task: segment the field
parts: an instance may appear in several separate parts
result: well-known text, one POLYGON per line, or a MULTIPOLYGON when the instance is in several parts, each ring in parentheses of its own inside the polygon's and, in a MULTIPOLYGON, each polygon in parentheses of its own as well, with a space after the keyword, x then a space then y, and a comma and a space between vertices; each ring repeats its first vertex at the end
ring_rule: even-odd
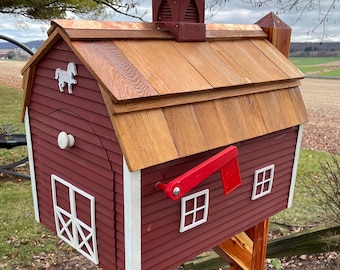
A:
MULTIPOLYGON (((29 182, 4 175, 0 175, 0 269, 97 269, 92 264, 63 244, 50 233, 34 221, 29 182), (22 265, 17 267, 17 263, 22 265)), ((299 171, 299 179, 305 178, 311 186, 315 175, 320 175, 319 161, 331 160, 328 152, 340 155, 340 91, 339 86, 340 80, 313 78, 307 78, 302 81, 301 91, 311 120, 304 127, 303 145, 305 149, 301 152, 299 171)), ((21 80, 20 69, 24 66, 24 62, 0 60, 0 126, 11 123, 19 123, 21 100, 21 80)), ((317 226, 323 224, 325 215, 314 201, 309 191, 309 187, 304 186, 300 180, 297 185, 294 207, 272 218, 272 222, 283 224, 294 225, 294 229, 300 230, 305 226, 317 226)), ((318 267, 332 255, 319 255, 310 262, 310 268, 298 259, 288 259, 296 263, 302 263, 299 268, 304 270, 315 269, 340 269, 328 267, 324 262, 324 268, 318 267)), ((6 163, 14 157, 24 155, 26 150, 0 151, 0 163, 6 163)), ((319 65, 323 66, 334 65, 339 59, 329 63, 321 59, 311 62, 301 59, 298 65, 319 65)), ((281 269, 293 269, 288 266, 281 269)), ((338 253, 332 254, 339 257, 338 253)))
POLYGON ((290 58, 293 64, 297 66, 302 72, 308 76, 312 76, 333 77, 340 77, 340 58, 324 57, 325 58, 303 57, 296 57, 294 58, 290 58))
POLYGON ((21 89, 21 86, 22 76, 20 72, 21 68, 25 65, 25 62, 20 61, 0 60, 0 85, 5 85, 9 87, 17 89, 21 89))

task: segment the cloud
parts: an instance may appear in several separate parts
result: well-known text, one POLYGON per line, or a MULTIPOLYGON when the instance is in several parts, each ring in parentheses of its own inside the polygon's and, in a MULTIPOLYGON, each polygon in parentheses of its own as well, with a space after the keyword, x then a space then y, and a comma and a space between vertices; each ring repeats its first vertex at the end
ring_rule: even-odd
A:
POLYGON ((35 40, 46 40, 47 36, 46 32, 49 27, 49 23, 40 22, 31 20, 17 16, 15 16, 0 14, 0 34, 7 36, 20 42, 25 42, 35 40))
MULTIPOLYGON (((325 33, 322 26, 313 31, 313 28, 317 25, 320 18, 318 8, 314 8, 303 14, 300 19, 296 21, 301 14, 299 10, 294 9, 288 12, 280 12, 275 5, 276 1, 272 1, 272 5, 265 5, 259 8, 253 6, 242 1, 231 0, 226 2, 224 7, 211 17, 208 10, 206 13, 206 22, 217 23, 240 24, 250 24, 254 23, 263 17, 271 11, 278 12, 278 16, 287 24, 292 28, 293 32, 292 37, 292 41, 296 42, 315 41, 335 41, 340 42, 340 31, 338 25, 340 22, 340 8, 333 9, 325 29, 325 33)), ((46 31, 49 27, 49 23, 44 23, 12 16, 0 14, 0 33, 8 36, 22 42, 39 39, 47 39, 46 31)), ((113 15, 112 20, 121 21, 134 21, 129 17, 118 15, 113 15)), ((326 11, 331 0, 320 0, 321 6, 321 13, 326 11)), ((145 0, 142 4, 140 15, 146 8, 150 10, 151 0, 145 0)), ((151 20, 151 13, 144 17, 145 20, 151 20)))

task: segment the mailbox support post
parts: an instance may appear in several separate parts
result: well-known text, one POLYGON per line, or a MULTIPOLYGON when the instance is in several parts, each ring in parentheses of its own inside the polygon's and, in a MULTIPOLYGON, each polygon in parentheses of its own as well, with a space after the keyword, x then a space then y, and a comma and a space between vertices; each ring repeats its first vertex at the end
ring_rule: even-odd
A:
POLYGON ((214 248, 214 251, 231 265, 230 269, 235 270, 263 270, 265 265, 266 254, 267 244, 267 239, 269 224, 269 219, 266 220, 258 224, 245 232, 240 233, 228 240, 220 244, 214 248))

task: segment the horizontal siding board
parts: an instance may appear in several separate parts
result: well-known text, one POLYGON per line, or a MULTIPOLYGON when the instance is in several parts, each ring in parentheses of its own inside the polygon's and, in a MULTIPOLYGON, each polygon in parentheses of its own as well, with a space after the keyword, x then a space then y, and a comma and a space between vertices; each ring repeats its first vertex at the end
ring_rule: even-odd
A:
MULTIPOLYGON (((53 78, 47 79, 44 77, 37 74, 35 78, 35 87, 41 91, 35 93, 48 95, 51 94, 55 100, 61 100, 65 99, 65 103, 69 100, 83 99, 83 101, 79 103, 81 104, 85 101, 96 104, 95 103, 98 99, 98 94, 92 90, 98 88, 98 86, 95 81, 91 80, 87 80, 82 78, 77 77, 77 84, 72 86, 73 93, 71 94, 68 93, 67 87, 64 88, 64 92, 60 92, 58 85, 58 81, 53 78), (92 86, 94 88, 89 88, 92 86)), ((73 103, 75 108, 76 106, 77 103, 73 103)))
POLYGON ((89 102, 80 97, 78 97, 75 95, 70 95, 66 93, 60 93, 59 90, 51 91, 46 91, 46 85, 39 85, 39 87, 36 84, 35 88, 39 89, 40 87, 40 91, 36 93, 38 97, 34 97, 38 103, 45 104, 49 104, 53 98, 53 106, 56 108, 63 108, 71 110, 78 113, 87 119, 91 122, 91 118, 92 120, 96 114, 103 116, 107 116, 107 111, 105 107, 100 104, 102 103, 91 101, 89 102), (95 108, 95 111, 91 112, 88 109, 90 105, 90 108, 95 108), (60 96, 68 96, 64 99, 60 96))
MULTIPOLYGON (((117 177, 121 182, 122 176, 121 160, 120 156, 121 152, 97 82, 65 43, 61 41, 56 44, 43 60, 38 63, 33 83, 33 90, 30 103, 30 119, 35 165, 39 203, 39 209, 41 213, 42 223, 55 231, 54 219, 51 195, 51 173, 55 174, 95 197, 96 217, 96 225, 100 265, 108 267, 114 267, 117 260, 116 256, 115 213, 115 207, 122 209, 122 205, 116 205, 114 195, 114 178, 117 170, 117 177), (66 69, 68 62, 73 62, 77 64, 78 75, 76 76, 77 84, 73 86, 74 94, 68 95, 66 88, 64 93, 59 92, 58 83, 54 78, 56 68, 66 69), (57 145, 57 137, 61 129, 74 135, 76 142, 74 147, 64 150, 60 150, 57 145)), ((90 223, 89 210, 89 200, 77 194, 77 215, 88 224, 90 223)), ((63 187, 64 192, 59 192, 58 196, 61 206, 68 209, 68 195, 63 187)))
MULTIPOLYGON (((183 263, 184 262, 177 258, 180 258, 181 257, 181 253, 175 254, 177 253, 173 254, 172 253, 171 257, 167 257, 162 261, 158 263, 160 264, 156 266, 160 268, 161 269, 169 269, 174 268, 174 267, 183 263), (170 261, 173 263, 170 267, 168 261, 170 261)), ((188 256, 190 259, 205 251, 207 250, 203 248, 197 252, 189 252, 193 250, 193 249, 189 247, 187 250, 188 250, 188 256)), ((246 227, 242 227, 242 224, 239 224, 238 228, 243 231, 247 229, 246 227)), ((204 246, 204 239, 203 241, 197 244, 199 246, 204 246)), ((217 234, 219 235, 223 234, 223 231, 217 231, 217 234)), ((150 268, 148 269, 151 269, 153 259, 151 259, 150 264, 150 268)), ((225 236, 227 237, 223 240, 227 240, 231 237, 225 236)), ((215 233, 216 231, 210 231, 215 233)))
MULTIPOLYGON (((66 120, 60 121, 56 119, 55 122, 56 126, 61 130, 66 128, 73 131, 77 132, 78 137, 82 138, 86 140, 92 137, 91 143, 99 146, 103 146, 102 141, 98 142, 97 136, 88 131, 89 129, 96 130, 92 126, 92 122, 91 125, 81 122, 77 121, 79 128, 74 124, 76 122, 71 120, 80 120, 69 114, 66 120)), ((42 127, 46 128, 46 133, 48 132, 52 133, 56 133, 55 129, 53 129, 55 126, 48 125, 46 122, 47 117, 39 111, 38 112, 36 107, 30 109, 32 116, 34 113, 34 117, 41 118, 31 125, 33 126, 31 127, 40 129, 42 127)), ((54 110, 48 114, 51 114, 56 112, 60 113, 61 111, 54 110)), ((112 149, 114 149, 113 147, 119 145, 116 143, 112 143, 112 149)), ((63 110, 65 112, 69 112, 71 111, 63 110)), ((44 109, 42 107, 42 112, 44 109)))
MULTIPOLYGON (((112 180, 112 172, 105 167, 104 164, 108 165, 105 159, 98 157, 94 157, 92 160, 92 164, 90 159, 81 158, 91 152, 84 151, 80 151, 79 155, 71 152, 64 156, 65 153, 61 153, 57 154, 62 150, 55 148, 55 144, 49 144, 48 142, 47 146, 36 148, 43 153, 42 154, 43 158, 50 158, 51 149, 55 149, 56 153, 54 158, 49 162, 54 163, 54 162, 58 163, 62 162, 58 167, 58 169, 70 170, 76 172, 80 171, 85 165, 89 171, 88 173, 88 177, 93 179, 97 179, 101 177, 110 177, 112 180), (95 163, 93 162, 98 162, 97 164, 100 164, 100 166, 95 163)), ((53 166, 53 164, 50 165, 53 166)))
MULTIPOLYGON (((221 199, 218 201, 214 200, 210 207, 211 210, 209 216, 216 217, 215 213, 220 211, 225 213, 229 216, 235 216, 240 210, 234 206, 242 203, 243 198, 249 198, 247 205, 253 203, 250 199, 251 195, 252 184, 247 186, 243 185, 243 189, 240 187, 237 194, 233 194, 233 197, 225 196, 221 196, 221 187, 213 189, 212 185, 215 184, 211 182, 200 188, 210 188, 211 197, 221 199), (228 208, 225 202, 226 200, 231 201, 228 208)), ((142 231, 145 233, 145 241, 146 243, 148 238, 147 235, 148 230, 153 226, 156 228, 162 228, 160 231, 159 236, 163 236, 157 240, 159 245, 165 244, 170 240, 173 235, 167 233, 171 233, 171 229, 169 226, 169 231, 166 231, 167 224, 171 222, 179 222, 179 204, 177 209, 174 211, 168 211, 166 217, 158 217, 154 220, 150 220, 151 216, 146 216, 142 219, 145 226, 142 231), (167 236, 167 235, 169 235, 169 240, 167 236)), ((241 208, 245 211, 248 211, 252 213, 256 212, 257 209, 263 209, 263 206, 270 207, 273 205, 277 204, 278 198, 272 201, 272 198, 268 197, 266 198, 268 199, 259 201, 258 205, 253 206, 253 208, 241 208)), ((282 188, 282 185, 278 187, 275 185, 273 188, 273 192, 279 197, 279 192, 275 191, 275 188, 282 188)), ((286 180, 290 178, 286 178, 285 184, 286 192, 289 185, 286 180)), ((164 204, 165 209, 169 209, 169 207, 164 204)), ((287 200, 287 196, 285 199, 285 205, 287 200)), ((220 186, 216 183, 215 186, 220 186)), ((177 202, 172 202, 173 205, 177 202)), ((275 183, 279 181, 273 182, 275 183)), ((282 189, 278 189, 279 191, 282 189)))
MULTIPOLYGON (((154 247, 150 246, 150 251, 147 255, 151 257, 144 256, 143 259, 147 260, 143 266, 146 269, 154 269, 150 266, 157 265, 157 268, 164 261, 169 260, 174 257, 181 257, 181 252, 177 246, 181 246, 181 250, 183 249, 185 250, 190 249, 194 246, 200 246, 200 250, 196 254, 196 255, 211 248, 203 239, 204 238, 212 239, 216 239, 216 245, 236 234, 242 230, 244 230, 248 227, 240 227, 244 224, 251 224, 255 225, 261 221, 259 218, 260 210, 255 209, 254 213, 250 210, 251 216, 247 215, 246 216, 247 210, 242 211, 238 213, 239 216, 244 218, 242 219, 230 219, 227 223, 220 219, 216 220, 216 227, 212 230, 207 231, 206 229, 201 230, 197 229, 196 234, 205 237, 198 237, 198 238, 194 245, 193 245, 192 236, 186 235, 181 235, 178 240, 173 238, 167 234, 161 235, 159 236, 162 242, 157 242, 158 246, 154 247), (158 256, 151 250, 161 249, 165 244, 169 250, 174 250, 175 254, 170 252, 161 254, 163 256, 158 256)), ((276 205, 275 213, 283 208, 276 205)), ((148 243, 142 246, 143 251, 148 248, 148 243)), ((228 213, 227 216, 232 216, 232 213, 228 213)), ((179 261, 179 263, 183 263, 183 261, 179 261)))
POLYGON ((92 171, 97 172, 104 176, 110 173, 108 169, 104 169, 108 164, 107 160, 103 158, 101 149, 95 146, 91 145, 86 145, 88 142, 84 141, 77 140, 74 149, 66 149, 62 152, 62 150, 56 147, 57 141, 57 136, 53 136, 47 141, 41 139, 41 141, 45 141, 49 147, 45 150, 48 152, 49 150, 48 148, 51 148, 61 155, 65 154, 65 157, 62 157, 81 165, 85 165, 89 167, 92 171), (82 143, 85 144, 87 147, 89 149, 83 150, 81 147, 82 143), (89 153, 93 153, 94 156, 92 160, 88 157, 89 153), (85 156, 87 158, 81 158, 85 156))
POLYGON ((186 250, 197 246, 197 253, 209 249, 239 232, 247 229, 276 213, 286 208, 290 184, 291 172, 294 157, 297 128, 290 128, 285 130, 250 140, 238 143, 239 154, 238 158, 242 177, 242 185, 227 196, 222 195, 222 184, 218 172, 212 175, 188 194, 207 188, 210 190, 210 202, 208 222, 184 233, 179 233, 180 202, 168 200, 163 193, 155 191, 154 184, 158 181, 167 182, 208 158, 211 152, 215 154, 222 149, 199 154, 195 158, 195 162, 189 162, 190 158, 186 158, 159 166, 142 170, 142 191, 143 197, 142 218, 142 269, 155 269, 161 265, 163 269, 173 267, 170 263, 166 263, 167 259, 176 257, 179 264, 191 258, 194 253, 186 250), (251 200, 254 174, 255 170, 275 163, 274 183, 270 194, 254 201, 251 200), (167 167, 170 172, 165 173, 167 167), (161 168, 157 173, 157 167, 161 168), (199 239, 195 240, 199 234, 199 239), (182 164, 178 165, 181 160, 182 164))
POLYGON ((71 181, 74 185, 88 193, 93 195, 94 194, 101 195, 95 200, 99 203, 101 203, 106 206, 109 210, 113 210, 112 193, 108 187, 112 186, 112 181, 102 182, 100 185, 91 179, 84 175, 79 176, 79 172, 75 171, 67 170, 67 175, 65 178, 65 170, 62 171, 63 166, 59 167, 55 164, 50 164, 46 159, 44 166, 48 167, 48 164, 52 168, 48 171, 51 173, 56 173, 60 177, 66 180, 71 181))

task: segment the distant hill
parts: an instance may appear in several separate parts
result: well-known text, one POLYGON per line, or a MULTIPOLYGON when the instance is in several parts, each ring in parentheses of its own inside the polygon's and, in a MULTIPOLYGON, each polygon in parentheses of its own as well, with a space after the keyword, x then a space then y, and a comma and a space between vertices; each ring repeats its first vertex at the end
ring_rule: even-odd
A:
MULTIPOLYGON (((333 57, 340 57, 340 42, 326 43, 296 42, 292 42, 290 48, 290 57, 299 56, 304 56, 333 57)), ((31 49, 38 49, 42 44, 45 40, 37 40, 24 43, 22 43, 31 49)), ((17 46, 9 42, 5 41, 0 43, 0 50, 11 50, 17 48, 17 46)))
MULTIPOLYGON (((44 41, 45 40, 34 40, 36 41, 32 41, 24 43, 23 43, 24 45, 31 49, 37 49, 41 46, 44 41)), ((0 42, 0 49, 5 50, 11 50, 19 47, 9 42, 5 41, 3 42, 0 42)), ((1 38, 0 40, 1 41, 1 38)))
POLYGON ((326 43, 320 43, 302 42, 300 43, 292 42, 290 48, 290 57, 298 56, 302 57, 303 56, 326 57, 340 57, 340 42, 326 43))

